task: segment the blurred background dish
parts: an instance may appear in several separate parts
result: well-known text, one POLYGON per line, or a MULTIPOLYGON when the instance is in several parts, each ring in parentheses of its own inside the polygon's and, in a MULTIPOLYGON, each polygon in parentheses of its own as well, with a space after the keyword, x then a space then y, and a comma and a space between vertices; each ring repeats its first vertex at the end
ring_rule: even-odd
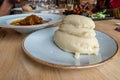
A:
POLYGON ((11 9, 11 12, 13 12, 13 14, 21 14, 23 11, 24 10, 20 7, 16 8, 11 9))
POLYGON ((11 22, 17 20, 23 19, 27 17, 28 16, 33 15, 31 14, 21 14, 11 15, 0 17, 0 27, 8 28, 12 28, 21 33, 29 33, 34 31, 40 29, 46 28, 46 26, 52 25, 61 21, 62 20, 62 16, 55 14, 46 14, 34 13, 34 15, 38 15, 36 16, 43 18, 43 20, 49 21, 42 24, 30 25, 12 25, 11 22))

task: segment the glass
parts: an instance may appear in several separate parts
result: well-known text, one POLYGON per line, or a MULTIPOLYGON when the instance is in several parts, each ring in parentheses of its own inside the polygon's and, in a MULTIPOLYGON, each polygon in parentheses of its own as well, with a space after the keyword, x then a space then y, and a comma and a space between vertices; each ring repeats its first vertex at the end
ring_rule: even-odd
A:
POLYGON ((38 4, 39 7, 46 9, 56 8, 55 2, 57 1, 55 0, 40 0, 38 4))
POLYGON ((56 0, 28 0, 32 3, 29 3, 34 7, 35 7, 37 13, 37 10, 42 11, 42 10, 45 11, 47 10, 48 11, 51 13, 54 13, 56 8, 57 8, 56 2, 58 1, 56 0))
POLYGON ((33 9, 36 9, 38 6, 38 2, 39 4, 40 0, 27 0, 30 1, 29 5, 31 5, 33 9))
POLYGON ((45 8, 45 4, 46 0, 40 0, 38 4, 39 7, 44 8, 45 8))
POLYGON ((67 10, 73 10, 74 0, 67 0, 66 6, 65 6, 67 10))
POLYGON ((50 3, 49 8, 51 9, 55 9, 57 7, 55 3, 56 3, 56 0, 50 0, 50 3))

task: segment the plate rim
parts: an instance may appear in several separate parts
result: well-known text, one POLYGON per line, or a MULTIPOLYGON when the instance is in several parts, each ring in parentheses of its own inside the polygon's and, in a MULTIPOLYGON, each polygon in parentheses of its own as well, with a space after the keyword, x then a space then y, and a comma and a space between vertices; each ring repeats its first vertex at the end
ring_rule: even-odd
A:
MULTIPOLYGON (((62 16, 57 14, 48 14, 46 13, 45 15, 51 15, 55 15, 60 17, 60 19, 56 21, 51 21, 47 23, 43 24, 31 25, 24 25, 26 26, 22 25, 22 27, 19 25, 15 26, 17 25, 12 25, 0 26, 0 27, 11 28, 22 28, 20 29, 29 28, 35 28, 43 26, 47 26, 58 23, 62 21, 62 16)), ((23 16, 21 15, 25 16, 34 14, 37 15, 44 15, 43 13, 30 13, 26 14, 16 14, 11 16, 15 16, 20 15, 23 16)), ((10 16, 11 15, 6 15, 8 16, 1 16, 0 18, 2 18, 10 16)))
MULTIPOLYGON (((94 29, 97 31, 99 31, 105 34, 114 40, 115 44, 116 42, 117 50, 115 51, 114 55, 113 55, 105 60, 104 60, 100 62, 88 65, 83 66, 77 65, 62 65, 58 64, 50 63, 46 61, 44 61, 41 59, 39 59, 33 56, 25 49, 24 44, 25 41, 27 37, 31 36, 30 35, 35 33, 36 32, 41 31, 39 30, 34 32, 25 37, 22 42, 22 48, 25 54, 31 59, 37 62, 46 66, 53 67, 51 68, 64 69, 83 69, 96 67, 106 63, 110 61, 117 56, 119 50, 118 49, 119 49, 118 46, 118 42, 115 40, 117 39, 115 39, 111 36, 99 30, 94 29)), ((47 27, 46 29, 48 29, 47 27)), ((42 30, 44 30, 43 28, 42 30)))
POLYGON ((115 18, 114 16, 109 16, 111 17, 99 18, 94 18, 96 19, 90 18, 94 21, 98 21, 103 20, 111 20, 115 18))

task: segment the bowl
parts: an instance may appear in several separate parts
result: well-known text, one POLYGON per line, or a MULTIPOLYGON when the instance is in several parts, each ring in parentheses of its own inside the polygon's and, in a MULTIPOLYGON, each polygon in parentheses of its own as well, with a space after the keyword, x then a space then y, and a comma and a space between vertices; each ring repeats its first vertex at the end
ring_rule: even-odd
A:
POLYGON ((58 23, 62 21, 62 16, 61 15, 53 14, 49 14, 35 13, 31 13, 29 14, 19 14, 4 16, 0 17, 0 27, 9 28, 11 28, 17 31, 17 32, 24 33, 30 33, 37 30, 45 28, 47 28, 47 27, 56 23, 58 23), (41 24, 33 25, 15 25, 11 24, 11 22, 17 20, 27 18, 25 17, 29 16, 33 14, 39 17, 41 17, 43 18, 43 20, 47 20, 47 22, 41 24))

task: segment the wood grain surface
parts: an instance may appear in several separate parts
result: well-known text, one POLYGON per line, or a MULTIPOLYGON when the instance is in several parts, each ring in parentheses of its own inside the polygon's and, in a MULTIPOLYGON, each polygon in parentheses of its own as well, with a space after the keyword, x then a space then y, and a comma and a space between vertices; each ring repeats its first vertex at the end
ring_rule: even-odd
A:
MULTIPOLYGON (((0 29, 0 80, 120 80, 120 49, 118 49, 118 52, 116 56, 107 63, 104 64, 97 67, 85 69, 71 70, 62 69, 58 69, 46 66, 39 63, 38 63, 27 56, 25 54, 22 48, 22 43, 23 39, 29 34, 21 34, 17 32, 12 29, 5 28, 1 28, 3 29, 0 29)), ((118 46, 120 46, 120 32, 114 30, 117 26, 114 24, 117 22, 119 22, 119 20, 115 19, 111 20, 105 20, 97 21, 95 22, 96 26, 96 29, 106 33, 107 34, 108 34, 118 42, 118 46)))

